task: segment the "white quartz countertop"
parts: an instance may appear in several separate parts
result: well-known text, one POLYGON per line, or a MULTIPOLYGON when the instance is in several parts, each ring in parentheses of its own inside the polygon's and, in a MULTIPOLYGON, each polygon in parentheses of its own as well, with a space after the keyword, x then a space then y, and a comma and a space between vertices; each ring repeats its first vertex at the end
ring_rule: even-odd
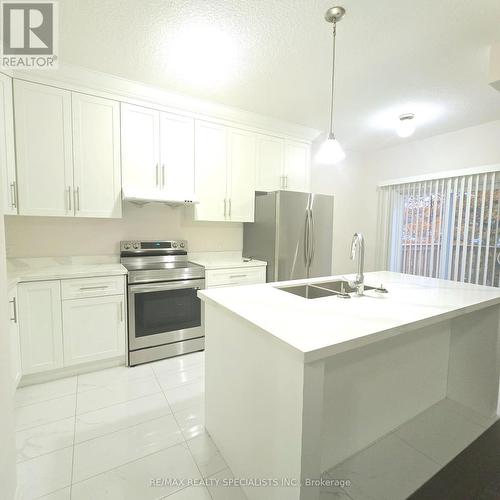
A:
POLYGON ((127 275, 127 269, 117 262, 101 261, 98 259, 88 259, 88 261, 75 258, 46 258, 42 259, 9 259, 7 276, 9 286, 24 282, 64 279, 93 277, 119 275, 127 275))
POLYGON ((253 259, 249 260, 243 259, 240 252, 206 252, 204 253, 195 253, 189 254, 189 260, 192 262, 202 266, 207 270, 239 268, 254 267, 267 266, 267 262, 253 259))
POLYGON ((344 277, 340 276, 290 282, 273 283, 203 290, 198 292, 201 299, 224 307, 302 353, 306 362, 317 360, 434 323, 495 304, 500 304, 500 289, 496 288, 414 276, 384 271, 365 273, 365 285, 376 286, 382 284, 390 292, 384 295, 368 290, 363 297, 354 296, 350 299, 342 299, 334 296, 314 299, 307 299, 276 289, 276 286, 317 282, 344 277))

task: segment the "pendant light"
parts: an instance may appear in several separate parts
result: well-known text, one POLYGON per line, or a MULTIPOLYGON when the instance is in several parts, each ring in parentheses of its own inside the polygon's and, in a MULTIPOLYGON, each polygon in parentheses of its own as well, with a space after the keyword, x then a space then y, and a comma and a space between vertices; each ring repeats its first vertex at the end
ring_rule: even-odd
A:
POLYGON ((333 39, 332 62, 331 91, 330 122, 329 134, 327 138, 320 147, 315 160, 323 164, 335 164, 345 159, 345 153, 340 144, 335 137, 334 130, 334 100, 335 78, 336 25, 342 19, 346 12, 343 7, 337 6, 329 9, 325 14, 325 20, 328 22, 333 24, 333 39))

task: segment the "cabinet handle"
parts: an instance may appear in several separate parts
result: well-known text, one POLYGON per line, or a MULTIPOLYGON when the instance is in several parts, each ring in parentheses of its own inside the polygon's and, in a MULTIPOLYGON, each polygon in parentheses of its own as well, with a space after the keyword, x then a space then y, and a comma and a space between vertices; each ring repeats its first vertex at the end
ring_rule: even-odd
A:
POLYGON ((288 176, 286 175, 284 176, 283 177, 284 185, 284 189, 288 189, 288 176))
POLYGON ((227 200, 228 199, 224 198, 224 216, 226 219, 227 211, 227 200))
POLYGON ((244 278, 245 278, 249 275, 243 274, 239 275, 230 275, 229 278, 231 279, 244 278))
POLYGON ((68 193, 68 210, 71 211, 72 211, 72 190, 70 185, 67 189, 68 193))
POLYGON ((123 322, 123 308, 124 304, 122 300, 120 303, 120 322, 123 322))
POLYGON ((10 320, 17 324, 17 309, 16 298, 14 297, 13 299, 8 302, 13 305, 13 317, 10 318, 10 320))
POLYGON ((74 201, 75 211, 80 211, 80 190, 79 186, 77 186, 74 192, 74 201))
POLYGON ((162 188, 166 187, 165 186, 165 166, 166 165, 162 164, 162 188))
POLYGON ((157 162, 155 169, 156 167, 156 187, 159 187, 159 165, 157 162))
POLYGON ((82 291, 87 290, 91 290, 106 289, 110 287, 108 286, 89 286, 87 287, 82 287, 78 288, 82 291))
POLYGON ((233 199, 229 198, 229 217, 231 217, 232 207, 232 200, 233 199))
POLYGON ((16 182, 12 182, 10 185, 11 191, 11 207, 13 208, 17 208, 17 197, 16 182))

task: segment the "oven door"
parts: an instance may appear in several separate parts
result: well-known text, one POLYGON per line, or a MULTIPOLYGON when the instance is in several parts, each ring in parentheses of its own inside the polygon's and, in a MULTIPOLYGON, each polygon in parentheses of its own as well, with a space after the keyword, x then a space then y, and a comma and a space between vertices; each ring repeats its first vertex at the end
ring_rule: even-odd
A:
POLYGON ((129 350, 133 350, 162 345, 203 336, 204 334, 203 320, 201 312, 201 302, 197 295, 197 290, 205 288, 205 279, 134 285, 128 286, 129 350))

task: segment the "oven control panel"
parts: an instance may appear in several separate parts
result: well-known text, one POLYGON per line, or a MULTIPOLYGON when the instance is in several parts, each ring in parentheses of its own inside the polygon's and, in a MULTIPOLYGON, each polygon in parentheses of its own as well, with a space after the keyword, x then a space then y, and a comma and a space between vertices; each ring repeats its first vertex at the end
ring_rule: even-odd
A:
POLYGON ((136 253, 155 251, 163 252, 171 250, 176 250, 187 251, 187 241, 183 240, 141 240, 143 241, 135 240, 120 241, 120 251, 123 252, 138 252, 136 253))

